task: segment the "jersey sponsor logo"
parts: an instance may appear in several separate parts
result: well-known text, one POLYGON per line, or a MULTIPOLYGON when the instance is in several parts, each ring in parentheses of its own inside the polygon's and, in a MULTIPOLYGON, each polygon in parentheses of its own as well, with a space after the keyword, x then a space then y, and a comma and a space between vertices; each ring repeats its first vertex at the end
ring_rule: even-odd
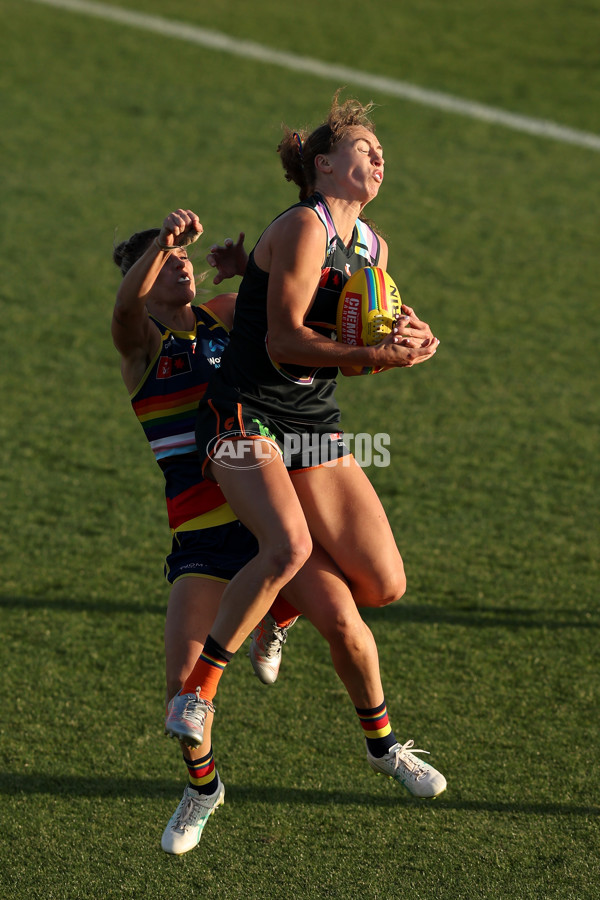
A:
POLYGON ((192 369, 188 352, 173 355, 173 357, 161 356, 158 363, 156 379, 165 379, 190 372, 192 369))
POLYGON ((221 364, 221 357, 224 349, 227 343, 225 340, 218 338, 210 338, 207 340, 202 341, 202 349, 204 357, 210 366, 215 368, 219 368, 221 364))

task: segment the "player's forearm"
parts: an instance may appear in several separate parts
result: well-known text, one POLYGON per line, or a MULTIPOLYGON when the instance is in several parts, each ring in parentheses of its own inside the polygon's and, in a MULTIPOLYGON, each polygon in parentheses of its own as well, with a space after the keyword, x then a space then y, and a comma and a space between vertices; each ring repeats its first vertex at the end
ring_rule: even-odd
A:
POLYGON ((146 298, 153 285, 167 258, 170 254, 160 248, 153 240, 145 253, 135 262, 124 276, 117 292, 116 305, 120 312, 125 315, 138 312, 144 309, 146 298))
POLYGON ((302 365, 309 367, 359 366, 375 366, 376 348, 343 344, 322 335, 305 326, 296 329, 273 333, 269 330, 268 343, 269 354, 275 362, 302 365))

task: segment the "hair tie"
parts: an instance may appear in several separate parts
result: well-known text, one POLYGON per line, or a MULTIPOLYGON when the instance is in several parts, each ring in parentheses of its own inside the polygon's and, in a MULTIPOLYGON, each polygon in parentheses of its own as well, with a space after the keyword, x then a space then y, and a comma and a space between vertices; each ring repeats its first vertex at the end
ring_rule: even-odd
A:
POLYGON ((296 141, 298 146, 299 154, 301 160, 303 163, 303 144, 301 136, 298 132, 293 132, 293 136, 296 141))

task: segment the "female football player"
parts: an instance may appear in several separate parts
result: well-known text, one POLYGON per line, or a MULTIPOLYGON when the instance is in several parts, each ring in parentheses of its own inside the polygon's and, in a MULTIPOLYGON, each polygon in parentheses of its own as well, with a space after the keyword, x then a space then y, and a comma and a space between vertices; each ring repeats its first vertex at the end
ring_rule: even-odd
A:
MULTIPOLYGON (((197 216, 189 210, 177 210, 166 217, 162 227, 137 233, 114 249, 114 259, 124 276, 117 295, 112 322, 112 337, 121 355, 121 372, 135 410, 164 476, 168 517, 173 537, 164 572, 171 586, 165 628, 167 699, 173 697, 183 685, 201 651, 216 614, 225 586, 257 552, 257 540, 236 518, 217 485, 203 477, 194 437, 195 412, 209 377, 229 339, 235 294, 222 294, 199 306, 193 304, 196 292, 193 267, 185 248, 203 232, 197 216)), ((393 736, 384 708, 376 718, 360 716, 383 701, 376 646, 372 634, 362 619, 335 564, 316 543, 308 563, 289 587, 289 597, 328 640, 334 666, 358 711, 369 745, 375 752, 393 736)), ((182 799, 163 834, 162 847, 168 853, 182 854, 197 844, 209 815, 223 802, 224 788, 215 767, 211 739, 212 712, 203 720, 204 734, 195 747, 182 745, 190 777, 182 799)), ((413 794, 425 789, 421 769, 411 768, 405 782, 413 794)), ((236 255, 247 262, 238 244, 227 260, 236 255)), ((286 606, 280 597, 276 606, 286 606)))
MULTIPOLYGON (((407 310, 393 332, 376 347, 353 347, 332 340, 340 291, 352 273, 369 264, 387 268, 387 245, 363 218, 364 207, 379 194, 384 172, 383 153, 366 107, 350 100, 340 105, 336 94, 326 122, 308 135, 288 131, 278 148, 287 178, 300 186, 300 202, 277 217, 264 231, 250 256, 239 291, 231 340, 199 406, 196 438, 206 475, 218 482, 232 509, 258 540, 258 552, 228 584, 204 650, 182 688, 169 705, 166 730, 191 743, 201 740, 204 720, 226 664, 286 585, 298 574, 316 542, 345 578, 349 594, 359 606, 380 607, 402 596, 406 587, 402 560, 380 500, 360 466, 349 455, 340 434, 340 413, 334 398, 336 372, 358 367, 408 367, 431 358, 439 345, 428 326, 407 310), (295 455, 283 456, 291 443, 301 448, 295 455)), ((367 751, 372 767, 404 782, 406 769, 419 764, 421 784, 433 796, 445 788, 445 778, 394 742, 376 757, 367 751)), ((385 703, 362 709, 364 721, 376 721, 385 703)))

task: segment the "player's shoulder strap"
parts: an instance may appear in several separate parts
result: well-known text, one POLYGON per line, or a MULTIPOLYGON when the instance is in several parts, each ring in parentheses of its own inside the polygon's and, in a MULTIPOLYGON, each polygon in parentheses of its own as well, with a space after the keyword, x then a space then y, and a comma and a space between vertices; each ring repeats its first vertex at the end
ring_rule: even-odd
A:
MULTIPOLYGON (((368 264, 374 266, 378 264, 380 253, 380 241, 373 228, 359 218, 356 223, 356 236, 354 246, 354 252, 368 260, 368 264)), ((335 247, 338 235, 329 209, 324 199, 318 192, 310 197, 294 206, 313 209, 323 224, 327 234, 328 253, 335 247)))
POLYGON ((335 246, 337 241, 337 233, 334 222, 328 207, 324 199, 319 193, 315 193, 305 200, 295 204, 292 208, 305 208, 312 209, 321 221, 325 229, 327 236, 327 250, 326 257, 335 246))
POLYGON ((313 201, 310 205, 314 210, 322 222, 327 232, 328 246, 335 242, 337 238, 337 232, 329 209, 323 198, 319 194, 315 194, 313 200, 313 201))
MULTIPOLYGON (((356 223, 356 238, 353 250, 359 255, 367 259, 369 265, 378 265, 380 253, 380 241, 373 228, 359 218, 356 223)), ((316 193, 305 202, 297 205, 306 206, 313 209, 322 222, 327 232, 328 247, 331 249, 337 241, 337 232, 329 209, 325 201, 320 194, 316 193)))
POLYGON ((369 260, 369 264, 375 266, 378 264, 380 253, 380 242, 378 236, 368 224, 359 219, 356 223, 357 233, 357 238, 355 246, 355 252, 369 260))
POLYGON ((150 319, 158 329, 163 337, 167 334, 170 333, 170 329, 159 320, 149 313, 148 314, 150 319))

